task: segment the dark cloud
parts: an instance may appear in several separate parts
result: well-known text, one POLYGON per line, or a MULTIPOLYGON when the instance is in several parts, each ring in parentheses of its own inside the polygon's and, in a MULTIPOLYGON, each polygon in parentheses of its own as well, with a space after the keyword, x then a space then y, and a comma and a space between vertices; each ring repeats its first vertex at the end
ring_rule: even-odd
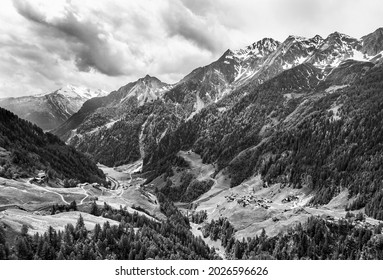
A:
POLYGON ((212 14, 213 1, 209 1, 204 4, 199 0, 197 4, 190 1, 177 0, 173 1, 164 0, 162 3, 148 7, 147 2, 141 4, 133 3, 128 7, 114 2, 110 5, 103 4, 103 9, 96 8, 83 11, 81 7, 68 1, 58 15, 52 15, 44 9, 40 9, 37 4, 26 0, 12 0, 17 12, 33 24, 29 28, 37 38, 39 46, 47 53, 60 56, 60 58, 67 61, 71 60, 80 72, 88 72, 94 69, 109 76, 132 75, 146 73, 151 69, 167 69, 171 72, 157 74, 172 74, 182 72, 185 68, 184 64, 174 63, 173 68, 158 55, 167 55, 182 51, 183 55, 177 54, 180 60, 208 62, 212 55, 219 55, 227 46, 227 33, 224 26, 220 24, 212 14), (208 51, 210 54, 208 58, 206 54, 200 54, 208 51), (196 60, 197 55, 201 55, 202 59, 196 60), (158 63, 166 64, 166 68, 158 63), (164 10, 162 6, 169 7, 164 10))
POLYGON ((29 3, 21 0, 14 0, 14 5, 19 13, 28 20, 45 27, 45 32, 51 37, 47 39, 56 39, 65 40, 72 53, 75 57, 75 63, 80 71, 89 71, 93 68, 109 76, 116 76, 126 74, 130 71, 123 62, 124 53, 123 50, 129 47, 127 45, 119 46, 120 42, 114 42, 110 33, 103 29, 100 23, 89 20, 81 20, 75 6, 68 4, 65 8, 63 16, 50 19, 35 7, 29 3))
POLYGON ((324 37, 336 30, 356 37, 360 37, 380 27, 383 4, 381 0, 248 0, 141 0, 137 1, 115 0, 57 0, 53 1, 41 0, 3 0, 0 13, 0 96, 7 96, 56 90, 60 85, 69 83, 111 91, 146 74, 154 75, 170 83, 176 82, 195 68, 208 64, 216 59, 228 48, 234 49, 243 47, 265 37, 270 37, 282 41, 291 34, 309 37, 319 34, 324 37))
POLYGON ((45 23, 46 21, 45 15, 40 11, 34 8, 29 2, 25 1, 20 1, 14 0, 13 3, 15 7, 21 15, 30 20, 34 21, 38 23, 45 23))
POLYGON ((20 65, 26 65, 33 66, 34 72, 48 79, 55 79, 59 78, 62 73, 59 71, 57 71, 56 62, 55 58, 51 56, 46 55, 43 49, 36 45, 26 42, 21 41, 14 37, 15 36, 11 36, 6 40, 0 42, 0 48, 7 53, 9 61, 13 60, 15 66, 20 65))

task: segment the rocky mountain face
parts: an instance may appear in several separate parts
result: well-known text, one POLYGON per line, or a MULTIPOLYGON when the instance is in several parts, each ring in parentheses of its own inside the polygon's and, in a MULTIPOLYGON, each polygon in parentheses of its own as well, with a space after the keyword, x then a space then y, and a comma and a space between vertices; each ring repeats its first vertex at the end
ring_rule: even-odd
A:
POLYGON ((235 50, 228 50, 216 61, 209 65, 196 69, 174 86, 171 90, 164 94, 164 98, 181 104, 188 114, 193 115, 208 105, 220 100, 231 92, 249 83, 255 86, 261 84, 282 72, 304 63, 308 63, 322 70, 322 74, 326 75, 343 61, 349 59, 360 61, 368 61, 381 52, 381 45, 378 39, 382 38, 380 28, 378 30, 360 39, 356 39, 338 32, 334 32, 324 39, 318 35, 311 38, 307 38, 296 36, 290 36, 282 43, 269 38, 261 40, 243 49, 235 50))
POLYGON ((208 105, 218 101, 224 97, 234 89, 244 84, 260 71, 266 62, 268 57, 277 50, 280 43, 272 39, 266 38, 243 49, 235 50, 228 50, 216 61, 206 66, 198 68, 193 71, 178 83, 170 90, 164 94, 164 99, 180 104, 187 113, 192 116, 208 105))
POLYGON ((363 37, 362 38, 363 45, 362 46, 362 52, 368 54, 366 55, 374 56, 382 52, 383 50, 383 46, 382 48, 383 42, 383 28, 379 28, 374 32, 363 37))
POLYGON ((129 84, 126 86, 119 89, 119 99, 115 100, 113 105, 119 104, 117 103, 122 104, 132 99, 136 99, 138 106, 141 106, 148 102, 150 102, 162 98, 162 94, 166 91, 173 87, 172 86, 162 82, 158 78, 147 75, 145 77, 138 80, 137 82, 129 84))
POLYGON ((148 76, 126 85, 104 97, 92 99, 86 102, 80 110, 54 131, 54 133, 70 144, 85 152, 91 154, 96 160, 109 165, 120 164, 141 158, 145 154, 145 150, 155 145, 168 130, 173 130, 181 120, 185 118, 185 114, 180 106, 174 103, 166 103, 163 99, 163 94, 173 86, 166 84, 156 78, 148 76))
POLYGON ((0 107, 2 107, 13 112, 22 118, 32 122, 45 130, 50 130, 59 126, 80 109, 84 102, 94 97, 102 96, 106 95, 106 92, 99 90, 94 91, 86 88, 68 85, 49 94, 42 95, 28 96, 13 98, 0 99, 0 107))

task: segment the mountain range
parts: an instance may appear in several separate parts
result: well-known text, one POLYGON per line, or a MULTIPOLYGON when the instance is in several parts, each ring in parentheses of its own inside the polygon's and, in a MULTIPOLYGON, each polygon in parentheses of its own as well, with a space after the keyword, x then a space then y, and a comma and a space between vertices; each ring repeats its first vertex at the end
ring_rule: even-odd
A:
MULTIPOLYGON (((167 248, 147 242, 138 250, 129 247, 135 234, 145 237, 138 240, 155 240, 166 237, 182 245, 179 258, 286 259, 382 259, 382 248, 383 192, 381 186, 383 174, 383 27, 359 39, 337 32, 330 34, 325 38, 317 35, 312 38, 289 36, 283 43, 267 37, 242 49, 225 51, 216 61, 196 69, 174 84, 168 84, 148 75, 107 94, 102 94, 84 101, 80 109, 68 112, 64 121, 48 133, 2 109, 0 113, 0 125, 6 132, 0 135, 0 155, 1 171, 8 176, 0 182, 8 192, 3 206, 10 214, 5 216, 10 225, 21 224, 20 214, 8 205, 20 204, 12 191, 33 197, 33 202, 21 204, 35 211, 42 208, 34 202, 41 198, 41 187, 31 183, 19 184, 11 180, 13 176, 43 169, 61 179, 74 178, 82 182, 96 182, 100 184, 75 184, 69 188, 48 188, 52 198, 44 201, 44 207, 48 207, 51 199, 65 204, 52 207, 53 217, 63 217, 60 212, 72 210, 77 205, 66 200, 73 199, 93 220, 109 219, 123 223, 116 227, 95 227, 94 235, 83 236, 81 217, 76 226, 76 242, 90 245, 89 258, 132 258, 177 257, 172 243, 167 248), (17 130, 12 131, 12 121, 16 123, 17 130), (187 252, 192 246, 196 252, 187 252)), ((51 249, 62 252, 51 257, 84 258, 85 250, 66 250, 67 245, 51 249)), ((38 220, 44 218, 34 216, 31 222, 40 232, 38 220)), ((17 257, 25 257, 22 250, 15 250, 17 257)), ((38 250, 33 255, 44 258, 38 250)), ((72 220, 75 212, 67 214, 72 220)))
MULTIPOLYGON (((351 180, 349 176, 362 176, 356 170, 352 175, 331 169, 333 157, 338 154, 344 157, 347 149, 339 143, 313 154, 315 149, 305 151, 310 157, 321 158, 320 162, 309 161, 302 167, 296 168, 299 149, 285 146, 300 140, 296 139, 302 132, 315 134, 310 126, 319 126, 325 131, 333 126, 346 131, 351 123, 358 122, 352 110, 344 111, 353 106, 359 106, 360 115, 368 114, 368 106, 362 107, 364 103, 354 104, 356 97, 350 93, 359 91, 373 75, 379 75, 382 64, 382 28, 359 39, 335 32, 324 38, 317 36, 309 39, 291 35, 282 43, 269 38, 261 40, 243 49, 225 52, 217 61, 194 70, 175 85, 165 85, 155 78, 148 76, 125 86, 107 96, 86 101, 81 109, 53 132, 80 151, 88 153, 98 162, 111 166, 116 166, 143 159, 143 169, 149 182, 164 174, 174 175, 174 168, 180 163, 179 152, 190 150, 200 155, 204 163, 215 165, 215 175, 222 171, 230 177, 230 186, 234 187, 260 173, 266 184, 282 183, 294 188, 306 185, 300 176, 308 176, 317 191, 312 200, 317 203, 328 203, 337 192, 330 186, 341 179, 351 180), (147 98, 149 92, 156 92, 156 98, 147 98), (333 171, 325 176, 319 170, 328 170, 333 171), (279 143, 281 139, 289 139, 288 143, 279 143)), ((369 95, 365 102, 377 96, 369 95)), ((309 160, 305 156, 301 162, 309 160)), ((371 192, 369 199, 376 194, 371 192)))
POLYGON ((285 79, 279 90, 311 91, 327 83, 331 86, 335 82, 341 85, 349 84, 357 76, 352 69, 364 66, 368 67, 379 62, 382 55, 382 28, 359 39, 335 32, 324 39, 318 35, 309 39, 297 36, 290 36, 282 43, 270 38, 266 38, 239 50, 228 50, 216 61, 206 66, 195 69, 176 84, 168 85, 153 77, 148 76, 126 85, 104 97, 92 99, 84 103, 83 107, 53 132, 65 141, 83 151, 92 154, 96 160, 109 165, 135 160, 149 153, 144 150, 152 150, 163 137, 181 124, 191 119, 207 107, 218 107, 220 113, 227 111, 251 91, 278 76, 274 81, 285 79), (127 134, 120 132, 126 129, 131 132, 127 134), (334 78, 338 72, 337 81, 329 81, 334 78))
POLYGON ((80 109, 84 102, 92 98, 106 95, 107 93, 101 90, 91 90, 84 87, 76 87, 71 85, 67 85, 51 93, 46 94, 26 96, 13 98, 14 97, 0 99, 0 106, 15 113, 20 117, 38 125, 40 127, 45 130, 50 130, 57 127, 68 119, 72 115, 80 109))

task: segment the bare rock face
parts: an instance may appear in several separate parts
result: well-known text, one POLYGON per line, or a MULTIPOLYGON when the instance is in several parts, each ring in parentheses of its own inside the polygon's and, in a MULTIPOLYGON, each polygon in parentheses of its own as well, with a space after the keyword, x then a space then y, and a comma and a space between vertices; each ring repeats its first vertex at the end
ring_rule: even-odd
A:
POLYGON ((379 28, 374 32, 363 37, 362 38, 363 44, 362 51, 367 54, 371 56, 374 56, 378 54, 383 51, 383 28, 379 28))

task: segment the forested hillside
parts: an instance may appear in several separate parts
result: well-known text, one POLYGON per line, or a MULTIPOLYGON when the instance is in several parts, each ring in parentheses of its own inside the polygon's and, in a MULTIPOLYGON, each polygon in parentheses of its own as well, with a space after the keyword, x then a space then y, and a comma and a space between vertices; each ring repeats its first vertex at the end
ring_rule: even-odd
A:
POLYGON ((76 225, 68 224, 63 232, 57 231, 50 227, 44 235, 36 234, 32 236, 28 235, 28 227, 24 226, 19 236, 14 239, 12 243, 8 242, 6 234, 2 226, 0 226, 0 259, 41 259, 45 260, 60 259, 82 260, 109 259, 127 259, 132 260, 155 259, 213 259, 218 258, 215 252, 208 247, 201 238, 196 238, 189 230, 189 221, 183 217, 174 205, 162 197, 159 201, 161 205, 161 211, 167 216, 167 220, 162 222, 152 220, 136 213, 132 214, 123 209, 116 210, 105 204, 102 208, 93 203, 91 210, 91 215, 102 216, 120 222, 119 226, 111 226, 108 222, 102 225, 97 225, 93 231, 86 230, 82 216, 78 220, 76 225))
POLYGON ((240 89, 249 92, 228 111, 219 112, 220 102, 203 110, 191 120, 181 124, 178 129, 163 138, 154 152, 144 159, 144 170, 153 172, 151 179, 166 171, 166 166, 175 159, 178 151, 192 149, 202 156, 203 160, 208 163, 217 162, 218 171, 226 167, 230 175, 233 187, 255 174, 260 173, 266 183, 281 183, 294 188, 308 186, 316 192, 311 204, 326 204, 344 188, 349 189, 349 195, 357 198, 348 209, 359 209, 366 206, 366 214, 381 219, 383 213, 378 206, 383 196, 378 185, 382 178, 382 155, 383 66, 347 61, 333 71, 326 82, 315 79, 308 83, 301 83, 308 77, 320 78, 313 67, 302 65, 287 71, 257 87, 240 89), (333 86, 346 81, 350 83, 346 86, 333 86))
POLYGON ((355 218, 351 217, 335 222, 316 217, 312 217, 302 224, 300 223, 284 232, 282 232, 274 237, 268 237, 264 231, 258 236, 251 238, 240 240, 235 240, 234 235, 235 231, 229 222, 225 218, 207 224, 203 229, 206 236, 210 236, 214 240, 219 239, 225 248, 227 254, 234 259, 266 259, 289 260, 309 259, 316 260, 350 260, 373 259, 377 260, 383 258, 383 247, 382 224, 369 228, 360 226, 355 222, 355 218))
MULTIPOLYGON (((382 114, 383 110, 383 66, 372 69, 363 77, 350 86, 333 95, 326 96, 313 104, 312 113, 293 129, 277 133, 256 152, 260 155, 269 154, 267 160, 261 157, 253 166, 258 168, 267 182, 280 182, 291 184, 295 187, 300 187, 307 183, 318 192, 311 203, 326 204, 341 188, 348 188, 351 196, 357 196, 356 200, 349 209, 359 209, 366 206, 366 213, 373 217, 383 219, 382 214, 376 205, 380 203, 381 194, 380 185, 383 178, 382 160, 383 146, 382 114), (336 103, 339 107, 335 118, 333 110, 322 110, 336 103)), ((242 161, 236 167, 246 166, 249 162, 242 161)))
POLYGON ((249 84, 233 92, 219 102, 204 109, 190 120, 182 123, 175 131, 164 136, 154 151, 144 159, 145 170, 157 170, 164 167, 170 158, 180 150, 187 150, 192 148, 202 157, 205 162, 217 162, 219 170, 225 167, 240 152, 259 143, 274 131, 277 124, 295 110, 299 104, 319 82, 320 72, 314 66, 304 64, 288 70, 259 86, 249 84), (292 92, 297 93, 295 98, 287 99, 283 94, 292 92), (227 111, 219 109, 228 105, 227 104, 232 104, 227 111))
POLYGON ((76 179, 80 181, 97 182, 104 182, 105 177, 102 171, 97 168, 96 164, 83 154, 77 151, 72 147, 66 145, 56 136, 50 133, 44 133, 42 129, 31 123, 21 119, 12 113, 4 109, 0 108, 0 147, 9 152, 9 156, 1 158, 0 176, 8 178, 26 177, 33 176, 39 170, 45 170, 49 178, 72 179, 76 179))

